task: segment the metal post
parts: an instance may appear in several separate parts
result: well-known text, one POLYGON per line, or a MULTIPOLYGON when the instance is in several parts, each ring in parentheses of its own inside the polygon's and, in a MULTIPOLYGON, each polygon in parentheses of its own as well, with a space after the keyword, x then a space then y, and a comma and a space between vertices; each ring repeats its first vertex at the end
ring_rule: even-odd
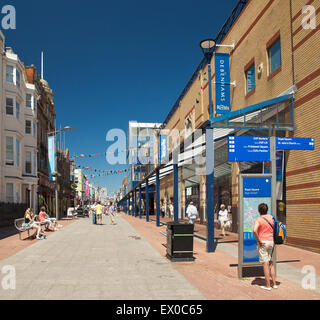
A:
POLYGON ((136 189, 134 189, 134 217, 137 217, 137 196, 136 189))
POLYGON ((179 187, 178 178, 178 165, 179 164, 175 163, 173 165, 174 187, 174 222, 178 222, 178 218, 179 202, 179 198, 178 191, 179 187))
POLYGON ((159 175, 160 175, 159 169, 156 169, 156 208, 156 226, 159 227, 160 225, 160 179, 159 175))
POLYGON ((139 191, 139 218, 142 219, 142 205, 141 190, 141 186, 140 184, 139 191))
MULTIPOLYGON (((56 207, 56 219, 58 222, 59 218, 59 211, 58 194, 58 176, 56 176, 55 179, 55 189, 56 207)), ((55 151, 54 149, 55 155, 55 171, 58 172, 58 168, 57 153, 57 131, 55 131, 55 151)))
POLYGON ((213 129, 207 129, 206 132, 206 190, 207 224, 207 252, 214 252, 214 193, 214 138, 213 129))
MULTIPOLYGON (((56 202, 56 218, 58 222, 59 219, 59 211, 58 196, 58 183, 56 179, 56 188, 55 192, 56 202)), ((57 180, 57 177, 56 178, 57 180)))
MULTIPOLYGON (((277 204, 276 183, 277 178, 276 169, 276 141, 275 128, 272 129, 272 134, 270 138, 270 151, 271 171, 272 176, 271 187, 271 195, 272 193, 271 202, 271 214, 274 215, 277 219, 277 204)), ((275 273, 277 271, 276 264, 277 256, 276 249, 276 245, 273 252, 273 258, 272 256, 273 264, 275 269, 275 273)))
MULTIPOLYGON (((207 221, 207 252, 214 252, 214 197, 214 130, 210 128, 206 130, 206 187, 207 221)), ((208 66, 208 80, 209 100, 210 120, 214 114, 213 110, 212 99, 212 93, 211 70, 211 60, 213 55, 211 52, 206 55, 208 66)))
POLYGON ((146 192, 145 190, 146 194, 146 221, 149 222, 149 192, 148 183, 148 179, 146 179, 146 190, 145 188, 146 192))

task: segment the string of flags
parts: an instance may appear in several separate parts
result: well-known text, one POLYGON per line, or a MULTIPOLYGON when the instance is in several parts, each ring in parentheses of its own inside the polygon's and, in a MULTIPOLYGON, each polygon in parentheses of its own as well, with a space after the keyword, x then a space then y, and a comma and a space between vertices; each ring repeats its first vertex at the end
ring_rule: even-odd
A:
POLYGON ((91 178, 103 177, 112 175, 116 174, 120 174, 129 171, 127 169, 123 170, 98 170, 102 172, 103 173, 91 174, 87 174, 83 175, 88 179, 89 178, 93 179, 91 178))
MULTIPOLYGON (((93 154, 83 154, 72 156, 71 158, 77 159, 78 158, 94 158, 98 157, 105 156, 108 154, 116 154, 117 152, 103 152, 105 153, 93 154)), ((145 149, 149 150, 149 147, 143 147, 145 148, 139 147, 141 148, 130 148, 126 150, 122 150, 118 151, 119 152, 131 152, 140 149, 138 150, 145 149)))
MULTIPOLYGON (((97 174, 94 174, 88 175, 92 177, 101 176, 105 176, 109 175, 120 174, 124 173, 128 171, 127 169, 117 170, 109 170, 95 169, 91 167, 87 167, 78 165, 76 167, 77 169, 81 169, 87 171, 89 171, 97 174)), ((73 163, 74 162, 70 162, 71 166, 73 163)))

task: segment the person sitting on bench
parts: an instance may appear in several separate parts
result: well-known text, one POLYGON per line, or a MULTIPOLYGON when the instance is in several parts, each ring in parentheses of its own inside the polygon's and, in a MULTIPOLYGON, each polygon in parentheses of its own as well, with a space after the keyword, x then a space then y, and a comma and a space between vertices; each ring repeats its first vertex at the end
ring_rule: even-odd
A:
POLYGON ((52 231, 54 231, 59 230, 56 227, 57 222, 55 218, 50 218, 45 211, 45 207, 44 206, 40 208, 39 219, 40 223, 42 224, 46 224, 48 229, 52 231))
POLYGON ((29 226, 36 229, 36 238, 39 240, 45 239, 45 236, 43 231, 42 230, 40 223, 35 221, 33 212, 31 208, 28 208, 26 211, 24 216, 25 222, 29 226))

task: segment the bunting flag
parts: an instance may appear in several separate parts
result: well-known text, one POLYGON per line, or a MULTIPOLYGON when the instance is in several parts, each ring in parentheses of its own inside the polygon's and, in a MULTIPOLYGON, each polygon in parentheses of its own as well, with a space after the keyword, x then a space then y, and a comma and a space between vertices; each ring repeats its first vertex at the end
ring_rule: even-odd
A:
POLYGON ((127 169, 123 170, 116 170, 106 171, 105 173, 95 174, 87 174, 83 175, 87 178, 86 179, 92 178, 90 179, 94 178, 107 176, 116 174, 120 174, 128 171, 127 170, 127 169))
MULTIPOLYGON (((109 175, 112 174, 119 174, 124 173, 128 171, 127 169, 117 170, 108 170, 96 169, 91 167, 87 167, 79 165, 76 166, 77 169, 81 169, 87 171, 95 172, 97 173, 109 175)), ((141 164, 140 167, 142 167, 141 164)))
POLYGON ((148 146, 144 146, 146 147, 142 147, 130 148, 125 150, 121 150, 116 152, 106 152, 98 154, 85 154, 75 155, 70 158, 73 158, 75 159, 80 158, 93 158, 102 156, 106 156, 108 154, 116 154, 118 152, 130 152, 145 149, 149 150, 152 147, 148 146))

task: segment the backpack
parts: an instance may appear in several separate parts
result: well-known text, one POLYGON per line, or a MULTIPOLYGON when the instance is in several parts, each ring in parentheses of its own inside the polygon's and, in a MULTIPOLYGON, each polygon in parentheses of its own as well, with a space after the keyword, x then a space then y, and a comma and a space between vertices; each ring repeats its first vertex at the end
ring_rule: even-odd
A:
POLYGON ((286 228, 284 224, 283 224, 279 221, 272 215, 274 222, 273 226, 271 225, 267 219, 263 218, 264 220, 268 222, 268 223, 273 229, 273 235, 274 243, 277 244, 283 244, 286 236, 286 228))

